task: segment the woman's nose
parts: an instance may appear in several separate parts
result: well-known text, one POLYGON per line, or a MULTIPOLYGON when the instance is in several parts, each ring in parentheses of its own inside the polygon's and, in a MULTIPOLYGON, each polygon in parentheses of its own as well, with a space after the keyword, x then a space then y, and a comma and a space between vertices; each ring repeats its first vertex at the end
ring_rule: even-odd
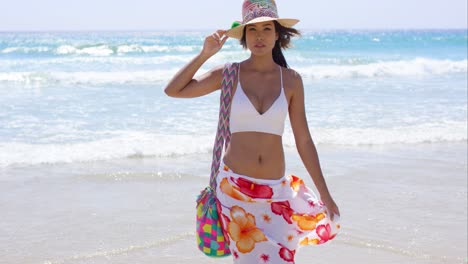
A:
POLYGON ((262 38, 261 34, 257 32, 256 34, 256 38, 257 40, 261 40, 262 38))

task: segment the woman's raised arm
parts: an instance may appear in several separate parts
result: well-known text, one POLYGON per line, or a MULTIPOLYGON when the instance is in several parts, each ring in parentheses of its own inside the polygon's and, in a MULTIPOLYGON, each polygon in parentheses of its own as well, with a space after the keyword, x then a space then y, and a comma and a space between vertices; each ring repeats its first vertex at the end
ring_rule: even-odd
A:
POLYGON ((166 86, 164 90, 168 96, 180 98, 190 98, 205 95, 219 89, 221 82, 222 74, 221 76, 222 66, 215 67, 206 73, 194 79, 195 74, 206 61, 220 50, 228 38, 225 34, 225 30, 218 30, 218 31, 206 37, 204 43, 202 51, 179 71, 175 75, 166 86))

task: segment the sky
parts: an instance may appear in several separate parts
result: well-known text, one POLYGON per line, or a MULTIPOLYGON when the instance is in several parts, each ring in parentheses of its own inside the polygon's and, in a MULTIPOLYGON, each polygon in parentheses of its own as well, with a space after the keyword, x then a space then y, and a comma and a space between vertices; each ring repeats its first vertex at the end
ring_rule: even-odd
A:
MULTIPOLYGON (((29 31, 114 30, 201 30, 228 29, 234 20, 241 20, 241 0, 210 0, 190 1, 186 0, 172 1, 150 0, 87 0, 74 1, 54 0, 0 0, 0 31, 29 31)), ((300 30, 307 29, 376 29, 467 28, 467 0, 329 0, 325 1, 307 0, 276 0, 280 17, 301 19, 301 23, 296 26, 300 30)))

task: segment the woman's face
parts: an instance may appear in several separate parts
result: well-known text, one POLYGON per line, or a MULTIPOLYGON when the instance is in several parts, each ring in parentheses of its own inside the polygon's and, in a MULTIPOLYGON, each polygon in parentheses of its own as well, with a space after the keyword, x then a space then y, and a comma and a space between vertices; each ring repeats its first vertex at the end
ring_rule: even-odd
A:
POLYGON ((267 21, 265 22, 261 22, 252 24, 246 26, 245 32, 246 36, 246 43, 247 47, 253 54, 258 55, 271 54, 272 51, 275 45, 275 43, 278 38, 278 34, 276 33, 275 26, 273 21, 267 21))

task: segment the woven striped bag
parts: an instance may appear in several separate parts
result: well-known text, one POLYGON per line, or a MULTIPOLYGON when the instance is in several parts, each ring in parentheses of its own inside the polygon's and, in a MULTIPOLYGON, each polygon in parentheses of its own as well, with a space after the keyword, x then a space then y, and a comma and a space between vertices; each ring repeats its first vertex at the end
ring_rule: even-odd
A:
POLYGON ((237 77, 238 63, 228 63, 224 66, 220 102, 220 107, 218 127, 214 144, 210 178, 210 185, 203 190, 197 198, 196 232, 198 247, 205 255, 212 257, 221 257, 230 255, 228 236, 224 234, 218 208, 219 203, 216 197, 216 179, 219 169, 223 147, 226 149, 230 141, 229 119, 232 96, 232 87, 237 77))

